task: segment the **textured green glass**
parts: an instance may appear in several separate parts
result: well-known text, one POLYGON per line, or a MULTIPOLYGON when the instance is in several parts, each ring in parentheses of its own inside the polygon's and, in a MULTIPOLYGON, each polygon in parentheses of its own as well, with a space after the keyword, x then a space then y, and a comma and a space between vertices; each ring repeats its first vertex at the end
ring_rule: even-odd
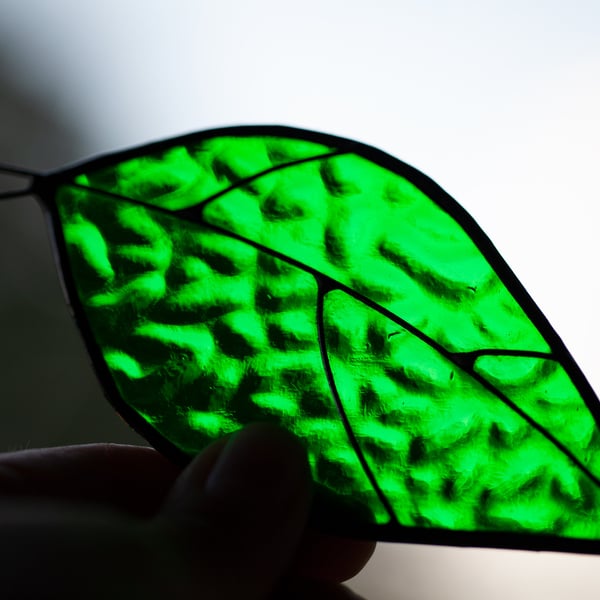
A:
MULTIPOLYGON (((463 543, 443 532, 539 535, 541 539, 600 540, 600 439, 591 397, 583 397, 584 380, 562 345, 476 225, 437 188, 373 150, 347 141, 283 130, 281 135, 252 132, 205 134, 74 169, 55 186, 54 198, 76 294, 93 339, 119 397, 157 437, 190 457, 212 440, 255 420, 277 421, 306 442, 314 476, 335 527, 354 535, 377 533, 386 538, 437 541, 425 531, 441 532, 439 539, 463 543)), ((536 547, 538 542, 519 541, 514 544, 536 547)), ((495 544, 478 537, 475 543, 495 544)))

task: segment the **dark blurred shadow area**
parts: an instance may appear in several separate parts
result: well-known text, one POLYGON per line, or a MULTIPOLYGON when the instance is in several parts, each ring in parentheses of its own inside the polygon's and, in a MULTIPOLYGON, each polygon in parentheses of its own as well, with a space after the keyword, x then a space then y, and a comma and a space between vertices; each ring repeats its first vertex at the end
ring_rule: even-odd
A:
MULTIPOLYGON (((142 443, 141 439, 122 422, 104 398, 97 383, 75 325, 71 319, 59 284, 43 213, 34 198, 23 197, 0 202, 0 451, 32 447, 103 441, 142 443)), ((68 123, 59 106, 32 92, 36 88, 27 84, 28 78, 36 75, 22 71, 23 64, 0 43, 0 162, 41 171, 55 168, 84 156, 88 145, 85 136, 68 123)))

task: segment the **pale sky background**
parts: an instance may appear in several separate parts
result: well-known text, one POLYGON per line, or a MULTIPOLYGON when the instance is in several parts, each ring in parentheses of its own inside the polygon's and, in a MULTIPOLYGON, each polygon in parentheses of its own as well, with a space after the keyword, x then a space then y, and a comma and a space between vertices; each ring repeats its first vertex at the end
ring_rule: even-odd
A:
MULTIPOLYGON (((276 123, 326 131, 375 145, 423 170, 456 198, 480 223, 562 337, 596 390, 600 390, 600 363, 594 341, 600 338, 599 213, 600 117, 600 2, 596 0, 476 0, 374 0, 238 1, 143 0, 2 0, 0 7, 0 54, 24 95, 44 102, 82 133, 84 151, 90 155, 213 126, 254 123, 276 123)), ((393 545, 382 545, 371 564, 353 585, 370 600, 473 600, 535 600, 596 599, 600 593, 600 558, 571 555, 393 545)), ((0 136, 10 124, 0 120, 0 136)), ((49 158, 46 167, 61 166, 49 158)))

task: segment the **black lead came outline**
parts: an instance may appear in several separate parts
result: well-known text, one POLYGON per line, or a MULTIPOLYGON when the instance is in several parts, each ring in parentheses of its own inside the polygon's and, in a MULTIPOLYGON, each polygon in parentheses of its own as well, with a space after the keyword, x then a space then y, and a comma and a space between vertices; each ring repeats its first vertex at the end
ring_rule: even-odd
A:
MULTIPOLYGON (((352 152, 404 178, 428 197, 459 224, 475 244, 552 350, 552 354, 541 357, 554 359, 564 368, 594 419, 596 427, 600 427, 600 404, 592 388, 559 336, 495 247, 470 214, 434 181, 419 170, 375 147, 339 136, 279 125, 252 125, 210 129, 150 143, 80 161, 73 165, 48 173, 42 173, 0 164, 0 172, 32 177, 31 185, 25 189, 0 193, 0 200, 33 194, 37 197, 50 220, 53 245, 64 290, 91 357, 94 368, 111 404, 134 428, 164 454, 183 466, 192 458, 151 426, 123 400, 97 345, 69 267, 69 259, 55 196, 59 187, 66 185, 140 205, 173 217, 178 214, 147 203, 74 183, 73 178, 82 173, 105 167, 115 167, 119 162, 156 152, 163 152, 177 145, 192 145, 223 136, 245 138, 254 136, 297 139, 342 149, 339 153, 352 152)), ((418 526, 412 527, 354 523, 351 531, 368 539, 463 546, 497 547, 599 553, 598 540, 508 531, 478 531, 452 530, 418 526)), ((470 353, 444 355, 509 406, 512 402, 470 368, 477 356, 498 351, 477 350, 470 353)), ((404 327, 403 320, 368 301, 364 303, 404 327)), ((583 466, 561 444, 553 441, 578 468, 583 466)), ((526 420, 552 442, 552 437, 534 421, 523 415, 526 420)), ((584 468, 584 472, 598 485, 597 479, 584 468)), ((438 349, 438 345, 431 339, 431 347, 438 349)), ((220 230, 224 234, 235 237, 231 232, 220 230)), ((245 181, 240 179, 235 185, 244 185, 245 181)), ((361 301, 351 289, 350 295, 361 301)), ((344 286, 333 286, 345 292, 344 286)), ((270 251, 275 256, 290 261, 270 251)), ((343 535, 347 530, 338 531, 343 535)))

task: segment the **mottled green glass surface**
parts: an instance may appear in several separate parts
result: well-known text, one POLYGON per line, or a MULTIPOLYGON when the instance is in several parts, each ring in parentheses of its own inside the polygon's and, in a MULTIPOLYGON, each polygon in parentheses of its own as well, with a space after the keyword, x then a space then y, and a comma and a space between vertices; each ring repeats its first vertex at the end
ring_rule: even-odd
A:
POLYGON ((186 453, 195 454, 211 440, 256 419, 277 421, 306 441, 315 480, 350 510, 358 524, 385 524, 467 531, 529 532, 586 539, 600 539, 599 440, 597 423, 559 360, 467 232, 451 215, 404 177, 354 152, 304 140, 269 136, 222 136, 170 148, 79 174, 57 190, 56 200, 77 292, 96 341, 122 398, 162 436, 186 453))

